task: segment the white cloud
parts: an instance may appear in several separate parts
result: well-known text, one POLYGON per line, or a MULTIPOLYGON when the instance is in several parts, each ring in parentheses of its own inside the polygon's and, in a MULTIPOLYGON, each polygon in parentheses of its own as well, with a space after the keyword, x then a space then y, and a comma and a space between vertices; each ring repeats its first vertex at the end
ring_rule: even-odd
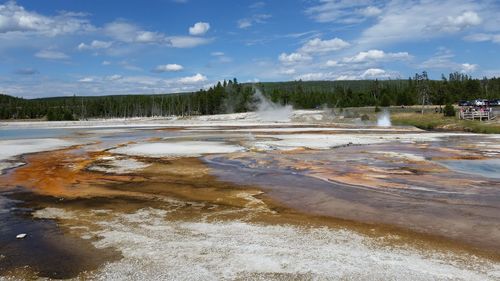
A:
POLYGON ((335 60, 329 60, 324 64, 328 67, 334 67, 341 66, 344 65, 335 60))
POLYGON ((299 75, 295 77, 295 80, 313 81, 330 80, 351 80, 370 79, 364 77, 360 74, 352 72, 343 73, 327 72, 310 72, 312 73, 307 73, 299 75))
POLYGON ((364 8, 358 10, 359 13, 367 17, 371 17, 379 15, 383 12, 382 11, 380 8, 373 6, 368 6, 364 8))
POLYGON ((419 68, 424 69, 436 69, 450 71, 459 71, 463 73, 470 73, 476 71, 479 66, 477 64, 465 63, 458 63, 453 60, 455 56, 451 50, 444 48, 439 48, 437 53, 435 54, 427 60, 420 64, 419 68))
POLYGON ((84 18, 85 15, 76 13, 64 12, 52 17, 46 16, 27 10, 23 7, 18 5, 15 1, 9 1, 3 4, 0 4, 0 33, 8 33, 12 32, 37 34, 47 36, 55 36, 65 34, 69 34, 84 31, 89 31, 94 29, 87 19, 84 18))
POLYGON ((86 83, 90 83, 94 82, 94 78, 92 77, 86 77, 79 79, 78 82, 86 83))
POLYGON ((399 73, 397 72, 387 71, 383 69, 377 68, 370 68, 365 70, 345 70, 341 72, 313 72, 301 74, 296 76, 295 79, 298 80, 314 81, 323 80, 350 80, 373 79, 378 79, 399 78, 399 73))
POLYGON ((251 26, 252 26, 252 21, 249 19, 240 19, 238 22, 238 27, 241 28, 247 28, 251 26))
POLYGON ((104 62, 103 60, 101 64, 104 66, 111 65, 111 62, 109 61, 104 60, 104 62))
POLYGON ((178 81, 182 84, 196 84, 207 81, 207 77, 199 73, 195 74, 197 75, 185 77, 178 79, 178 81))
POLYGON ((475 42, 483 42, 490 41, 494 43, 500 43, 500 34, 482 33, 475 33, 477 34, 472 34, 465 37, 464 38, 465 40, 475 42))
POLYGON ((105 41, 93 40, 90 44, 80 43, 78 46, 78 50, 88 50, 105 49, 111 47, 112 43, 112 42, 105 41))
POLYGON ((281 69, 280 72, 281 74, 290 75, 296 74, 296 70, 293 68, 290 68, 286 69, 281 69))
POLYGON ((271 19, 271 15, 267 14, 257 14, 247 18, 245 18, 238 20, 238 27, 242 29, 248 28, 254 25, 254 24, 258 24, 265 23, 270 17, 271 19))
POLYGON ((114 75, 113 75, 105 77, 106 80, 113 81, 119 80, 123 78, 123 76, 121 75, 116 74, 114 75))
POLYGON ((343 40, 338 38, 334 38, 329 40, 321 40, 320 38, 316 38, 308 41, 299 49, 300 52, 309 53, 320 53, 341 50, 351 45, 347 42, 343 40))
POLYGON ((372 69, 367 69, 362 75, 363 78, 370 78, 383 77, 387 77, 387 74, 385 70, 377 68, 370 68, 372 69))
POLYGON ((54 50, 47 49, 39 51, 35 55, 35 57, 44 59, 55 60, 64 60, 69 58, 69 56, 62 52, 54 50))
POLYGON ((163 34, 157 32, 145 31, 138 31, 135 38, 135 41, 139 43, 159 43, 163 42, 164 38, 165 38, 163 34))
MULTIPOLYGON (((309 40, 308 40, 299 48, 295 52, 289 53, 282 52, 278 57, 279 62, 284 66, 289 66, 282 70, 274 73, 276 73, 288 75, 303 71, 311 71, 311 69, 321 69, 326 67, 341 66, 337 61, 331 59, 331 52, 340 50, 348 47, 351 44, 339 38, 335 38, 322 40, 321 38, 314 38, 309 40), (292 64, 294 68, 292 73, 286 73, 286 72, 292 64), (328 58, 329 60, 325 63, 328 58)), ((310 75, 300 74, 295 77, 301 77, 298 79, 311 80, 316 80, 320 77, 317 74, 309 72, 310 75)))
POLYGON ((214 39, 206 38, 195 37, 183 36, 173 36, 167 38, 168 45, 175 48, 190 48, 211 43, 214 39))
POLYGON ((324 80, 334 80, 334 77, 336 77, 336 75, 332 73, 327 73, 317 72, 315 73, 307 73, 299 75, 295 77, 295 80, 313 81, 324 80))
POLYGON ((478 67, 478 65, 476 64, 463 63, 462 65, 461 63, 461 72, 464 73, 470 73, 476 71, 476 70, 478 67))
POLYGON ((309 55, 300 53, 293 53, 287 54, 282 52, 278 58, 281 63, 286 64, 293 64, 301 62, 308 61, 312 59, 309 55))
POLYGON ((166 64, 164 65, 160 65, 156 66, 153 70, 155 72, 175 72, 183 70, 183 66, 178 64, 166 64))
POLYGON ((373 47, 378 44, 391 44, 396 42, 415 41, 443 36, 456 33, 471 27, 480 25, 482 22, 481 13, 485 13, 484 10, 487 5, 481 4, 477 1, 461 0, 445 0, 441 1, 393 1, 386 5, 377 19, 376 23, 363 31, 359 43, 373 47))
POLYGON ((104 28, 106 34, 116 40, 127 43, 144 43, 165 44, 165 45, 176 48, 189 48, 210 43, 214 39, 186 36, 167 36, 159 32, 147 31, 143 30, 137 26, 123 21, 116 21, 106 25, 104 28))
POLYGON ((337 76, 336 76, 335 80, 339 81, 352 80, 360 80, 361 78, 359 76, 346 74, 342 74, 337 76))
POLYGON ((122 21, 117 21, 106 24, 104 27, 105 34, 118 41, 129 43, 161 43, 165 41, 165 36, 161 33, 143 30, 137 26, 133 24, 122 21))
POLYGON ((132 76, 124 76, 116 74, 108 76, 83 76, 79 77, 75 80, 68 81, 39 75, 32 75, 23 77, 27 82, 20 84, 16 83, 20 78, 19 76, 7 77, 0 77, 0 88, 4 89, 4 93, 29 98, 44 97, 49 96, 70 96, 76 93, 79 95, 106 95, 129 94, 155 94, 166 93, 189 92, 196 91, 203 87, 213 85, 214 81, 210 81, 203 75, 199 74, 189 77, 182 77, 167 79, 155 76, 142 75, 132 76))
POLYGON ((192 35, 204 35, 210 28, 210 24, 205 22, 197 22, 193 26, 189 28, 189 34, 192 35))
POLYGON ((329 22, 335 22, 347 24, 358 23, 363 22, 366 18, 376 16, 382 13, 382 10, 378 7, 374 5, 377 1, 365 0, 320 0, 318 3, 306 9, 306 14, 316 21, 324 23, 329 22))
POLYGON ((211 52, 213 53, 209 54, 217 59, 213 61, 215 62, 220 63, 229 63, 233 61, 234 60, 230 57, 226 56, 224 52, 217 51, 215 52, 211 52))
POLYGON ((373 49, 375 50, 371 50, 364 52, 360 52, 356 55, 352 57, 347 57, 343 59, 344 62, 349 63, 360 63, 373 61, 388 60, 405 60, 410 58, 410 56, 407 52, 389 53, 388 53, 383 52, 385 51, 373 49))
POLYGON ((259 2, 256 2, 250 5, 249 8, 252 9, 258 9, 262 8, 266 6, 266 3, 262 1, 257 1, 259 2))
POLYGON ((475 26, 481 24, 482 20, 476 12, 472 11, 465 11, 460 15, 453 17, 455 16, 448 16, 447 19, 450 27, 445 27, 451 31, 457 31, 470 26, 475 26))

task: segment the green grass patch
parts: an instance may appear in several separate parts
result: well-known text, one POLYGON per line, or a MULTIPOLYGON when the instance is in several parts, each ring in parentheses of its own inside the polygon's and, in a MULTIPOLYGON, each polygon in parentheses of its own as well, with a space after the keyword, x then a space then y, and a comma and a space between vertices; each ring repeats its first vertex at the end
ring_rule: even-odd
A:
POLYGON ((392 113, 391 118, 394 125, 401 125, 414 126, 421 129, 428 130, 434 130, 461 131, 477 133, 494 134, 500 134, 500 121, 494 121, 464 120, 460 120, 455 117, 445 117, 441 114, 429 113, 424 114, 412 113, 392 113))

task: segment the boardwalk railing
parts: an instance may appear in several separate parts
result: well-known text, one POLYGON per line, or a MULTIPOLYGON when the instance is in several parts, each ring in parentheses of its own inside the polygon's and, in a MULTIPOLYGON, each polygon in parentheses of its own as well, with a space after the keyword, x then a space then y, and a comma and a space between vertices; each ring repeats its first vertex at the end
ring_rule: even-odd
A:
POLYGON ((471 120, 479 119, 480 120, 491 120, 495 118, 495 114, 494 116, 493 112, 487 111, 461 111, 460 114, 460 119, 471 120))

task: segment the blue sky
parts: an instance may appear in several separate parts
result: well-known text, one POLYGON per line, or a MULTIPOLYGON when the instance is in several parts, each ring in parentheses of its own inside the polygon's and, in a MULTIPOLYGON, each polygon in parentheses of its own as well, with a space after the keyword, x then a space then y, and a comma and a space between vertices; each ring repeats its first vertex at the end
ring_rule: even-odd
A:
POLYGON ((500 1, 444 0, 440 1, 304 0, 231 1, 227 0, 178 0, 122 1, 77 0, 23 1, 0 1, 0 93, 29 98, 64 95, 93 95, 159 93, 189 91, 205 88, 218 81, 235 77, 241 82, 254 81, 376 79, 406 78, 425 69, 432 78, 439 79, 442 73, 457 71, 477 77, 500 75, 500 1))

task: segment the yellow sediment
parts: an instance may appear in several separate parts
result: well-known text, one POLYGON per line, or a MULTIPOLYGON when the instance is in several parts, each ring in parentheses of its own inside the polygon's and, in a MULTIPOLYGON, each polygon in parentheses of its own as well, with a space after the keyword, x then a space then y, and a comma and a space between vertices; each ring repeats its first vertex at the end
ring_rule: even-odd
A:
POLYGON ((133 181, 140 180, 140 177, 134 176, 108 175, 89 172, 85 170, 85 167, 100 157, 104 156, 106 152, 86 152, 75 150, 71 148, 56 151, 37 153, 24 156, 24 160, 27 164, 12 171, 0 177, 3 187, 12 187, 21 186, 32 190, 40 194, 61 197, 84 197, 109 195, 110 191, 101 186, 107 182, 126 181, 133 181))

